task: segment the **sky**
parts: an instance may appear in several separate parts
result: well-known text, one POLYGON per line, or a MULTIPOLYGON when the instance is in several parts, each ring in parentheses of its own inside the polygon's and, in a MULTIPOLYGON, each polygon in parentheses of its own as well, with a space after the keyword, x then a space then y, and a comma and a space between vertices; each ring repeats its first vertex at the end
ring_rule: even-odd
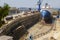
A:
MULTIPOLYGON (((16 8, 22 7, 26 7, 37 8, 37 2, 40 0, 0 0, 0 6, 3 6, 5 2, 6 3, 8 4, 12 7, 18 7, 16 8)), ((51 7, 56 8, 60 8, 60 0, 43 0, 41 7, 42 6, 46 4, 44 3, 48 3, 51 7)))

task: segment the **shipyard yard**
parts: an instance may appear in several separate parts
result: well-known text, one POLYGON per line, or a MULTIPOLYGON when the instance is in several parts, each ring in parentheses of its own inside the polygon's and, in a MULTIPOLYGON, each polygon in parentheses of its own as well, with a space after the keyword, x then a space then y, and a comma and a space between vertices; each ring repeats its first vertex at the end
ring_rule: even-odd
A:
POLYGON ((60 0, 2 0, 4 1, 1 0, 0 3, 0 40, 60 40, 60 4, 59 6, 60 1, 59 3, 60 0))
MULTIPOLYGON (((0 27, 0 40, 60 40, 60 10, 56 10, 52 8, 42 8, 41 10, 35 11, 37 10, 33 11, 30 10, 25 12, 24 11, 20 13, 14 14, 10 13, 10 15, 9 15, 5 17, 4 16, 4 20, 5 24, 0 27)), ((13 9, 10 9, 10 11, 14 11, 15 10, 16 13, 16 9, 11 10, 13 9)))

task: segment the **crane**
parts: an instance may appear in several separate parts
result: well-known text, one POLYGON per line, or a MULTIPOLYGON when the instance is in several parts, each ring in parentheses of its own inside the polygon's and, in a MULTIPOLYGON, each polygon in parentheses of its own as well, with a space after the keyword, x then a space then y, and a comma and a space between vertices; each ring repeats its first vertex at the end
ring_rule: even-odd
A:
POLYGON ((41 5, 43 0, 39 0, 37 4, 38 4, 38 10, 40 13, 41 7, 41 5))
MULTIPOLYGON (((41 9, 41 5, 43 1, 44 0, 39 0, 38 3, 38 10, 40 13, 40 15, 43 21, 44 19, 45 23, 52 23, 53 19, 53 17, 49 11, 48 10, 44 10, 40 11, 41 9)), ((45 6, 49 5, 48 4, 47 2, 45 6)))

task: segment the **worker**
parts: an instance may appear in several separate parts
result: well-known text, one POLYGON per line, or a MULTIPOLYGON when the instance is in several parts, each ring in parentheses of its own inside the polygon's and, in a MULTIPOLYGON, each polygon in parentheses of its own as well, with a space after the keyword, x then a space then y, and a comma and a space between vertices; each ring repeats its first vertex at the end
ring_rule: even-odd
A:
POLYGON ((33 36, 31 34, 29 37, 29 40, 33 40, 33 36))

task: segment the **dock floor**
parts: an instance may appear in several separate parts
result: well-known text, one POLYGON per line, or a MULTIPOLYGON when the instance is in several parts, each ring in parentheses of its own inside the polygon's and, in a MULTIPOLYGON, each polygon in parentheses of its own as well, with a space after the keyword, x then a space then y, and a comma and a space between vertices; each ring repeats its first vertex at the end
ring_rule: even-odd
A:
POLYGON ((33 39, 34 40, 60 40, 60 19, 58 19, 52 24, 41 24, 41 22, 39 22, 34 25, 29 29, 27 30, 28 32, 27 38, 26 36, 24 37, 29 39, 29 36, 32 35, 33 39))

